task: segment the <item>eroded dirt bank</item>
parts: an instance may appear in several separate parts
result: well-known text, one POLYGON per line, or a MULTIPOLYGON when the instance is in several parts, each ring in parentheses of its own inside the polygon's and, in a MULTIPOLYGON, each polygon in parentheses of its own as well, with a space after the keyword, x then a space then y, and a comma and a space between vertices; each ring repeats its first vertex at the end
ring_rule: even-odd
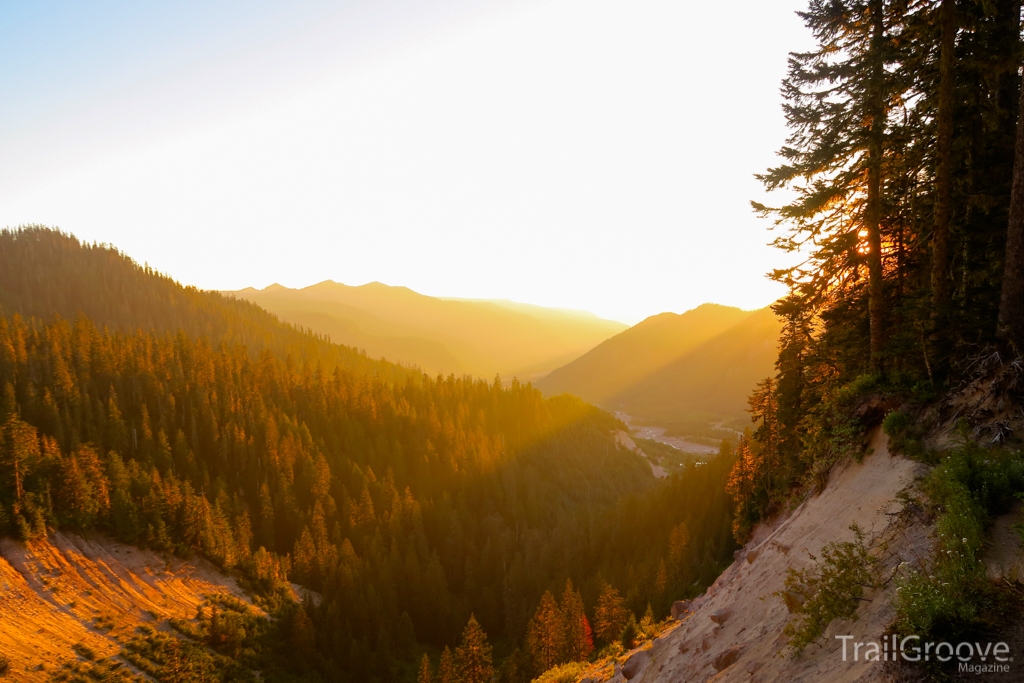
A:
MULTIPOLYGON (((674 628, 657 640, 649 651, 650 663, 638 674, 632 673, 631 683, 679 683, 684 681, 821 682, 879 681, 882 664, 842 659, 842 642, 834 639, 836 635, 853 635, 855 641, 880 641, 891 616, 890 595, 893 584, 868 592, 855 621, 832 622, 820 647, 810 645, 798 659, 788 658, 783 629, 791 617, 782 599, 771 594, 782 589, 788 567, 802 568, 812 564, 807 553, 818 554, 827 542, 852 540, 851 523, 858 523, 882 559, 882 580, 886 580, 900 561, 927 556, 931 545, 929 529, 916 526, 924 523, 899 514, 902 507, 896 497, 901 490, 913 485, 924 466, 907 459, 889 454, 886 439, 880 430, 872 438, 872 454, 833 473, 822 494, 806 499, 788 518, 758 528, 752 541, 737 553, 737 559, 710 588, 689 607, 692 611, 674 628)), ((627 680, 620 670, 610 679, 618 683, 627 680)))
POLYGON ((206 594, 223 593, 248 601, 234 579, 224 575, 199 557, 187 562, 118 543, 99 536, 82 537, 54 532, 47 540, 26 545, 6 538, 0 540, 0 652, 10 659, 9 679, 20 681, 42 681, 63 662, 80 656, 75 650, 86 648, 99 657, 117 655, 121 641, 128 639, 138 625, 173 617, 193 617, 206 594))

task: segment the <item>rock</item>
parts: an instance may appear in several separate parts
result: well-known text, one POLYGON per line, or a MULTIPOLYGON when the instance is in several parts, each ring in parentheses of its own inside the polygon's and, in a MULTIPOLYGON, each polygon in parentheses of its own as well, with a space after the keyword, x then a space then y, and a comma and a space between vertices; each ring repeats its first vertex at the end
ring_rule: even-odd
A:
POLYGON ((680 600, 673 603, 670 610, 670 613, 673 619, 680 620, 684 614, 690 611, 691 602, 684 600, 680 600))
POLYGON ((721 653, 713 660, 712 665, 717 671, 722 671, 736 662, 739 658, 743 649, 742 647, 733 647, 721 653))
POLYGON ((748 564, 752 564, 757 557, 759 553, 759 549, 755 549, 747 552, 746 556, 746 560, 748 564))
POLYGON ((690 647, 689 644, 684 642, 685 643, 680 643, 679 648, 678 646, 678 651, 680 654, 684 654, 689 651, 690 647))
POLYGON ((789 613, 795 613, 805 601, 807 599, 803 596, 790 591, 783 591, 781 595, 789 613))
POLYGON ((731 615, 731 610, 724 608, 716 611, 710 615, 710 619, 715 623, 719 625, 723 625, 731 615))
POLYGON ((711 641, 710 637, 704 637, 701 642, 700 649, 702 652, 706 652, 710 649, 711 645, 711 641))
POLYGON ((624 664, 622 668, 622 673, 626 680, 632 680, 641 674, 651 662, 651 657, 649 651, 643 650, 632 655, 624 664))
POLYGON ((747 673, 752 675, 761 669, 764 665, 764 661, 751 661, 746 665, 745 669, 747 673))
POLYGON ((734 552, 734 561, 739 562, 743 557, 745 551, 742 549, 740 549, 734 552))

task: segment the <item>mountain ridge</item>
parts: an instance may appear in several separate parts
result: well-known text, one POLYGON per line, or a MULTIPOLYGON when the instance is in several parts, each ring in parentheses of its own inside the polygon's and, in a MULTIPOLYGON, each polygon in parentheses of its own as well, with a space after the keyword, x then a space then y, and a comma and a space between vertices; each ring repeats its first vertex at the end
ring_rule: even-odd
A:
POLYGON ((739 420, 744 414, 747 396, 758 381, 772 372, 781 325, 770 307, 751 311, 715 304, 704 304, 681 314, 664 313, 649 317, 536 382, 536 386, 548 395, 571 393, 610 410, 621 411, 648 422, 654 422, 673 431, 699 434, 708 431, 710 424, 739 420))
POLYGON ((375 282, 354 286, 327 280, 297 290, 276 284, 262 289, 249 288, 222 292, 227 296, 254 302, 287 321, 329 336, 333 341, 364 349, 369 356, 415 365, 430 373, 467 374, 488 378, 498 374, 530 381, 580 355, 610 336, 626 328, 624 324, 603 319, 585 312, 570 312, 507 301, 475 300, 432 297, 406 287, 375 282))

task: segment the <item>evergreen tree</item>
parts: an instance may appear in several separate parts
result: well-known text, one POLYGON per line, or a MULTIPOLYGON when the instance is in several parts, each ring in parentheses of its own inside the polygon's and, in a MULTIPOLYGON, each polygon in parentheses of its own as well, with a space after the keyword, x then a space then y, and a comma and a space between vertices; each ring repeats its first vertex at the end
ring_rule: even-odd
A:
POLYGON ((1004 351, 1017 356, 1024 355, 1024 83, 1022 83, 1016 135, 1012 191, 1009 208, 1009 215, 1005 251, 1005 263, 999 309, 997 338, 1004 351))
POLYGON ((546 591, 542 597, 539 605, 527 628, 526 644, 535 662, 538 672, 543 672, 564 661, 565 653, 565 646, 564 635, 566 631, 562 612, 550 591, 546 591))
POLYGON ((438 667, 437 680, 438 683, 460 683, 458 671, 454 656, 447 645, 443 650, 438 667))
POLYGON ((417 678, 417 683, 434 683, 434 681, 431 664, 428 656, 425 652, 422 656, 417 678))
POLYGON ((455 654, 455 665, 459 679, 463 683, 488 683, 494 675, 494 669, 492 665, 492 649, 487 640, 487 636, 476 620, 475 616, 471 615, 462 635, 462 641, 455 654))
POLYGON ((622 598, 616 589, 607 583, 603 583, 595 611, 595 633, 601 642, 610 643, 619 639, 621 632, 627 621, 627 612, 622 598))
POLYGON ((562 638, 564 645, 564 659, 571 661, 587 661, 594 649, 593 643, 592 630, 586 615, 582 598, 579 592, 574 589, 571 580, 567 580, 562 596, 560 608, 564 629, 562 638))

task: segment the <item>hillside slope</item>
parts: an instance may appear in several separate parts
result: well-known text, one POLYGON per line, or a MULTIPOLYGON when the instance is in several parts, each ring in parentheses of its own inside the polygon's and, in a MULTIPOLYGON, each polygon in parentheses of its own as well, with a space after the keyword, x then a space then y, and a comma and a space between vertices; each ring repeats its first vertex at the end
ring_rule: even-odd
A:
POLYGON ((527 381, 571 360, 627 327, 583 312, 564 311, 507 302, 437 298, 420 294, 405 287, 395 287, 376 282, 356 287, 327 281, 301 289, 291 289, 275 284, 261 290, 250 288, 224 294, 255 303, 285 320, 329 336, 335 342, 365 349, 370 357, 383 357, 393 361, 415 364, 431 373, 466 373, 490 379, 497 373, 527 381))
POLYGON ((650 317, 602 343, 582 356, 537 381, 536 386, 549 395, 572 393, 596 404, 607 405, 614 397, 691 350, 733 326, 748 316, 748 312, 735 308, 711 304, 705 304, 682 314, 664 313, 650 317))
POLYGON ((203 559, 187 562, 94 536, 89 538, 55 532, 47 539, 27 545, 0 537, 0 652, 10 659, 10 679, 17 681, 46 681, 61 664, 85 659, 75 649, 102 657, 115 656, 140 625, 156 626, 160 621, 172 617, 191 619, 210 594, 226 595, 249 602, 234 579, 221 573, 203 559))
POLYGON ((605 342, 580 358, 539 380, 536 385, 547 394, 573 393, 610 410, 621 411, 642 421, 668 427, 671 432, 706 436, 714 423, 729 422, 740 430, 746 423, 747 398, 757 382, 773 372, 781 323, 770 308, 748 311, 711 304, 706 304, 680 315, 667 313, 652 317, 605 342))
MULTIPOLYGON (((902 508, 896 494, 912 485, 925 466, 902 457, 889 455, 887 438, 878 429, 872 439, 873 454, 834 473, 821 494, 807 499, 789 516, 758 528, 747 546, 736 553, 736 560, 703 595, 693 601, 681 622, 657 639, 647 653, 650 659, 641 676, 632 678, 633 683, 664 683, 681 681, 821 682, 881 681, 882 663, 842 660, 842 642, 833 638, 834 634, 853 635, 855 641, 878 641, 893 616, 889 598, 895 584, 867 592, 855 620, 832 622, 818 647, 810 647, 796 660, 785 656, 786 642, 783 629, 791 617, 782 599, 771 594, 782 589, 788 568, 806 569, 811 563, 808 553, 820 556, 825 543, 852 539, 849 524, 857 522, 876 546, 884 544, 880 574, 888 576, 899 562, 926 556, 931 544, 929 525, 897 514, 902 508), (908 525, 916 526, 909 534, 908 525)), ((600 679, 618 683, 628 680, 620 672, 600 679)))
POLYGON ((747 420, 745 413, 747 398, 757 382, 772 374, 777 354, 777 344, 782 324, 769 307, 753 312, 734 326, 677 358, 673 362, 615 395, 610 400, 619 410, 670 427, 679 420, 734 420, 740 429, 747 420))
POLYGON ((15 230, 0 230, 0 316, 17 315, 50 320, 56 315, 73 322, 80 314, 90 319, 97 327, 125 331, 141 330, 162 335, 184 335, 204 338, 214 349, 222 343, 245 345, 253 354, 266 350, 323 365, 326 371, 337 367, 396 378, 409 374, 401 368, 369 359, 355 349, 327 342, 313 334, 295 329, 256 305, 192 287, 183 287, 171 278, 144 267, 109 245, 84 244, 74 237, 49 228, 32 227, 15 230))

